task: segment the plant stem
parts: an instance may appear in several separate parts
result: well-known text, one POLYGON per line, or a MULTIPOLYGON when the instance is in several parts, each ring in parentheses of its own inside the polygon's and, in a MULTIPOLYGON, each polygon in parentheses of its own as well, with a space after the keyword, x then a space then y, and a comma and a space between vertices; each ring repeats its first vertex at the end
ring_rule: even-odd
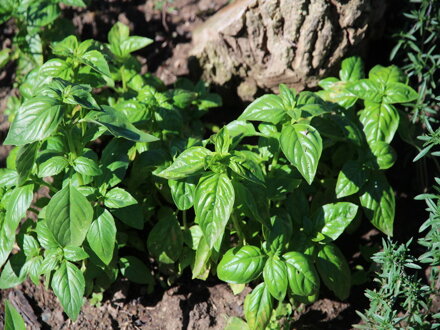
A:
POLYGON ((242 245, 246 245, 246 240, 241 228, 240 222, 239 218, 234 214, 236 213, 232 213, 231 217, 232 217, 234 227, 236 231, 240 241, 241 241, 242 245))
POLYGON ((182 217, 184 229, 186 230, 188 229, 187 220, 187 215, 185 210, 183 211, 182 212, 182 217))

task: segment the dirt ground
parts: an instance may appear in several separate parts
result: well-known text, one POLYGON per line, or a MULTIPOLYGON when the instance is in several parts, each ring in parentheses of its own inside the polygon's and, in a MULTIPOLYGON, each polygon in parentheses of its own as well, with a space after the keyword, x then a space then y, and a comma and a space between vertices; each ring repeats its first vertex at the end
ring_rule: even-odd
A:
MULTIPOLYGON (((229 316, 243 317, 243 301, 250 288, 235 297, 227 285, 211 277, 205 282, 197 280, 191 281, 188 273, 172 287, 165 289, 157 287, 153 294, 147 294, 145 288, 120 279, 106 292, 100 306, 92 306, 87 302, 75 324, 68 320, 52 292, 45 290, 43 284, 36 286, 28 280, 16 288, 0 292, 0 300, 8 298, 23 315, 30 328, 37 329, 223 329, 229 316)), ((73 20, 78 33, 82 39, 94 38, 105 42, 108 29, 118 20, 129 25, 133 34, 145 36, 155 40, 154 44, 137 53, 143 64, 143 71, 153 72, 168 84, 174 83, 176 77, 189 75, 188 60, 192 30, 211 15, 227 4, 229 0, 194 0, 154 1, 104 0, 94 2, 85 10, 67 10, 65 15, 73 20), (161 9, 158 3, 165 4, 161 9)), ((366 308, 368 301, 364 295, 365 285, 353 286, 350 298, 344 302, 339 301, 323 287, 321 297, 325 297, 300 311, 294 311, 294 329, 347 329, 360 321, 355 311, 366 308)), ((415 175, 405 170, 405 162, 390 171, 390 180, 394 187, 401 187, 398 192, 396 226, 398 239, 406 242, 426 218, 423 202, 414 202, 413 198, 418 192, 406 193, 412 190, 411 186, 401 186, 400 174, 415 175)), ((371 246, 380 243, 381 235, 365 222, 355 235, 347 235, 338 242, 343 251, 359 251, 359 245, 371 246)), ((7 97, 16 91, 11 88, 13 79, 13 66, 8 66, 0 75, 0 142, 5 138, 8 124, 3 115, 7 97)), ((367 265, 358 253, 346 256, 352 267, 359 264, 367 265)), ((0 40, 2 44, 8 43, 11 27, 3 25, 0 40)), ((5 158, 9 150, 6 146, 0 145, 0 166, 4 166, 5 158)), ((232 119, 235 115, 227 112, 221 120, 232 119)), ((3 323, 3 304, 0 304, 0 324, 3 323)), ((226 104, 237 100, 226 100, 226 104)))

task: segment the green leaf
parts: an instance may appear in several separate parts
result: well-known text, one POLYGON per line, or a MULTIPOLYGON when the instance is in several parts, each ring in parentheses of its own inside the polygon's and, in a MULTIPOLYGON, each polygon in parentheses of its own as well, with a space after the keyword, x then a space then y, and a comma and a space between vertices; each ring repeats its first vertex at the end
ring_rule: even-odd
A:
POLYGON ((249 151, 234 151, 229 163, 229 168, 245 180, 252 182, 259 185, 265 185, 265 180, 264 175, 259 163, 261 160, 256 157, 255 158, 255 154, 249 151))
POLYGON ((266 283, 261 283, 255 287, 251 293, 247 295, 244 304, 244 313, 250 329, 255 330, 264 330, 269 323, 272 314, 273 306, 273 300, 266 283))
POLYGON ((263 270, 266 258, 258 247, 248 245, 240 248, 234 248, 230 249, 225 253, 217 267, 217 274, 220 280, 230 283, 240 284, 244 283, 248 283, 258 278, 263 270))
POLYGON ((149 252, 160 262, 168 264, 171 264, 178 260, 182 252, 183 246, 183 234, 176 217, 170 209, 159 214, 159 222, 153 227, 148 236, 147 245, 149 252))
POLYGON ((78 156, 74 161, 73 166, 75 170, 79 173, 83 175, 90 176, 97 176, 102 174, 102 171, 99 167, 99 166, 95 160, 82 156, 78 156))
POLYGON ((334 244, 327 244, 322 247, 318 254, 316 261, 317 268, 322 280, 327 287, 334 292, 337 297, 342 300, 346 299, 349 296, 351 284, 351 273, 347 262, 341 251, 334 244))
POLYGON ((354 95, 364 100, 376 103, 381 103, 385 91, 383 85, 375 81, 367 79, 362 79, 351 83, 347 86, 347 90, 354 95))
POLYGON ((144 228, 144 207, 140 204, 135 204, 130 206, 112 210, 112 214, 125 224, 133 228, 141 230, 144 228))
POLYGON ((369 72, 369 79, 378 82, 387 86, 391 83, 396 82, 400 83, 404 83, 406 79, 404 72, 396 66, 392 65, 387 67, 384 67, 380 65, 375 65, 369 72))
POLYGON ((337 239, 356 216, 358 209, 357 205, 347 202, 340 202, 333 204, 326 204, 319 208, 312 221, 314 229, 318 234, 314 240, 317 241, 325 240, 327 242, 337 239), (324 238, 320 236, 324 234, 324 238))
POLYGON ((83 274, 75 265, 65 260, 55 272, 52 279, 51 286, 55 294, 58 298, 66 314, 74 321, 76 320, 78 316, 84 301, 83 297, 85 290, 85 282, 83 274))
POLYGON ((300 296, 308 296, 313 294, 319 292, 320 282, 318 274, 312 262, 309 257, 301 253, 297 252, 288 252, 282 256, 286 263, 289 285, 292 294, 300 296))
POLYGON ((123 189, 117 187, 112 189, 105 194, 104 205, 110 208, 121 208, 136 204, 138 203, 136 199, 129 193, 123 189))
POLYGON ((21 315, 20 314, 13 306, 8 300, 4 300, 5 307, 4 324, 4 330, 26 330, 26 326, 24 321, 21 315))
POLYGON ((270 294, 276 299, 280 301, 284 300, 287 291, 288 283, 288 276, 286 264, 277 257, 269 257, 264 267, 263 273, 264 281, 270 294))
POLYGON ((402 83, 395 82, 391 83, 388 83, 385 91, 385 95, 382 102, 391 104, 400 103, 405 103, 413 101, 418 98, 418 94, 415 90, 408 86, 402 83))
POLYGON ((197 222, 200 226, 210 248, 214 247, 222 239, 225 228, 231 215, 234 203, 235 195, 232 183, 226 174, 222 173, 210 173, 200 179, 199 183, 196 188, 194 200, 194 208, 197 219, 197 222))
POLYGON ((83 0, 61 0, 61 2, 69 6, 76 7, 82 7, 82 8, 86 7, 86 5, 83 0))
POLYGON ((395 211, 395 200, 394 191, 387 181, 385 176, 382 174, 374 174, 369 180, 363 189, 363 193, 360 197, 360 201, 366 216, 372 223, 377 228, 387 235, 392 236, 393 234, 393 226, 395 211))
POLYGON ((368 142, 371 143, 377 141, 383 141, 387 143, 391 142, 399 125, 399 114, 395 107, 391 105, 382 103, 365 103, 365 109, 360 112, 360 119, 368 142))
POLYGON ((295 124, 293 125, 289 125, 283 126, 280 138, 281 149, 287 158, 299 171, 309 184, 311 184, 315 176, 322 150, 322 140, 318 131, 310 125, 302 124, 295 124))
POLYGON ((234 317, 229 317, 228 321, 224 329, 225 330, 250 330, 250 329, 247 323, 243 320, 237 317, 232 316, 234 317))
POLYGON ((380 141, 374 141, 376 142, 370 143, 370 147, 371 151, 374 156, 373 163, 375 169, 387 169, 393 166, 395 162, 396 158, 396 154, 394 150, 388 143, 380 141))
POLYGON ((11 256, 7 262, 3 267, 0 276, 0 288, 1 290, 12 288, 22 283, 26 278, 26 270, 24 266, 26 261, 26 256, 22 253, 18 253, 11 256))
POLYGON ((49 229, 52 233, 59 244, 63 246, 80 246, 84 240, 93 218, 93 211, 92 207, 86 198, 73 186, 69 183, 61 190, 54 195, 47 206, 45 218, 49 229))
POLYGON ((261 121, 276 124, 280 122, 285 118, 287 114, 282 100, 279 96, 275 95, 264 95, 253 102, 248 106, 240 116, 237 120, 261 121))
MULTIPOLYGON (((210 260, 211 255, 212 251, 206 241, 205 237, 202 236, 199 241, 196 251, 194 262, 192 265, 192 278, 194 279, 196 278, 204 280, 209 276, 210 260)), ((196 228, 198 227, 192 226, 196 228)))
POLYGON ((286 214, 279 212, 271 217, 272 225, 267 235, 266 250, 272 255, 278 255, 284 251, 286 245, 290 239, 293 230, 292 226, 292 222, 288 214, 286 214))
POLYGON ((35 162, 37 152, 39 147, 39 143, 35 142, 34 143, 25 145, 20 148, 17 154, 16 159, 16 170, 19 176, 18 180, 18 184, 21 185, 26 182, 26 181, 32 172, 33 166, 35 162))
POLYGON ((10 188, 17 185, 18 183, 18 174, 16 170, 5 168, 0 168, 0 187, 10 188))
POLYGON ((52 233, 48 227, 46 222, 45 220, 41 220, 37 222, 36 228, 37 238, 39 242, 46 250, 56 249, 60 246, 59 245, 52 233))
POLYGON ((96 50, 90 50, 83 54, 80 59, 82 63, 86 64, 99 73, 104 75, 110 77, 110 72, 108 64, 103 55, 103 54, 96 50))
POLYGON ((13 248, 15 242, 16 232, 21 219, 25 217, 27 209, 29 208, 33 197, 33 185, 29 184, 21 187, 16 187, 9 196, 6 205, 6 213, 0 232, 0 267, 3 266, 13 248))
POLYGON ((295 108, 297 99, 295 90, 294 89, 290 89, 284 84, 280 84, 279 87, 279 96, 281 99, 284 105, 284 109, 289 110, 293 109, 295 108))
POLYGON ((75 52, 78 47, 78 40, 76 36, 72 35, 70 35, 61 41, 56 43, 52 45, 52 53, 59 56, 66 57, 72 56, 75 52))
POLYGON ((41 77, 49 77, 53 78, 56 77, 67 80, 70 80, 74 74, 74 70, 70 63, 64 60, 56 58, 57 59, 52 59, 47 61, 40 67, 38 72, 41 77))
POLYGON ((127 256, 119 259, 119 264, 121 272, 123 276, 127 277, 127 279, 135 283, 142 284, 154 284, 154 279, 151 274, 150 270, 148 268, 141 260, 136 257, 132 256, 127 256))
POLYGON ((64 257, 65 259, 72 262, 77 262, 88 258, 89 256, 83 248, 75 246, 67 246, 63 248, 64 257))
POLYGON ((353 194, 359 191, 362 187, 367 181, 367 178, 365 170, 360 162, 350 160, 344 164, 343 168, 339 173, 337 181, 335 190, 337 198, 342 198, 353 194))
POLYGON ((87 122, 90 122, 106 127, 109 131, 112 134, 116 137, 122 137, 129 140, 137 142, 151 142, 159 140, 154 136, 141 131, 128 121, 127 117, 121 112, 118 111, 108 106, 104 105, 101 107, 103 111, 90 111, 86 117, 83 120, 87 122))
POLYGON ((168 179, 176 180, 185 178, 196 174, 202 170, 205 166, 205 158, 213 153, 211 151, 203 147, 191 147, 191 148, 184 150, 174 161, 169 167, 155 174, 158 176, 168 179))
POLYGON ((32 236, 25 234, 24 233, 23 240, 23 251, 26 256, 27 257, 31 257, 39 255, 40 251, 40 246, 37 240, 32 236))
POLYGON ((217 134, 213 136, 213 141, 215 145, 215 151, 220 154, 225 155, 223 154, 228 154, 230 146, 231 146, 232 142, 232 140, 227 128, 223 127, 217 134))
POLYGON ((61 156, 53 156, 39 164, 38 169, 38 177, 42 178, 52 176, 54 176, 62 172, 69 164, 69 162, 65 157, 61 156))
POLYGON ((168 184, 170 188, 172 198, 178 209, 184 211, 189 209, 193 206, 194 202, 194 195, 197 182, 194 177, 190 177, 185 179, 179 180, 168 180, 168 184))
POLYGON ((344 59, 342 62, 341 67, 339 74, 339 75, 342 81, 356 81, 361 79, 364 78, 364 67, 363 62, 361 58, 356 56, 355 56, 344 59))
POLYGON ((114 219, 110 212, 104 209, 99 209, 95 212, 98 216, 92 223, 87 234, 87 240, 92 250, 101 260, 104 264, 108 265, 112 259, 113 255, 114 248, 116 241, 116 233, 117 231, 114 219))
POLYGON ((153 42, 153 40, 148 38, 137 36, 132 36, 120 43, 120 48, 123 55, 127 55, 133 52, 143 48, 147 46, 153 42))
POLYGON ((60 122, 62 121, 64 112, 63 111, 60 102, 47 96, 38 96, 26 101, 20 106, 6 138, 4 142, 5 145, 16 145, 20 146, 37 141, 43 140, 52 134, 57 128, 60 122))

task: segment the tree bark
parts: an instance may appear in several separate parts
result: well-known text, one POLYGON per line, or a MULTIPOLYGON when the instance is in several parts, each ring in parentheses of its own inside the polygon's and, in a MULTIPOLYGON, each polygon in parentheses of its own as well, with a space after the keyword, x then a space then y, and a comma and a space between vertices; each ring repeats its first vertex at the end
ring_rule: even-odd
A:
POLYGON ((383 16, 386 0, 237 0, 221 10, 205 22, 193 32, 193 48, 191 54, 196 57, 203 71, 202 79, 211 83, 222 85, 231 83, 237 87, 238 95, 245 100, 252 100, 259 89, 267 91, 276 90, 279 84, 283 83, 298 90, 316 86, 318 81, 333 71, 344 57, 356 53, 368 37, 368 32, 383 16))

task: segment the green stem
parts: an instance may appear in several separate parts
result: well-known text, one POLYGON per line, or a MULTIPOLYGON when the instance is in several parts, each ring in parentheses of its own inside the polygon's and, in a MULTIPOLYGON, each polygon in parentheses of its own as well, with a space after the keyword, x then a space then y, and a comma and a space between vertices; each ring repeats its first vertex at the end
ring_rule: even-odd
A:
POLYGON ((182 217, 184 229, 186 230, 188 229, 187 220, 187 215, 185 210, 183 211, 182 212, 182 217))
POLYGON ((242 231, 240 223, 240 220, 233 212, 231 216, 232 218, 234 227, 236 231, 240 241, 241 241, 242 245, 246 245, 246 240, 243 232, 242 231))

